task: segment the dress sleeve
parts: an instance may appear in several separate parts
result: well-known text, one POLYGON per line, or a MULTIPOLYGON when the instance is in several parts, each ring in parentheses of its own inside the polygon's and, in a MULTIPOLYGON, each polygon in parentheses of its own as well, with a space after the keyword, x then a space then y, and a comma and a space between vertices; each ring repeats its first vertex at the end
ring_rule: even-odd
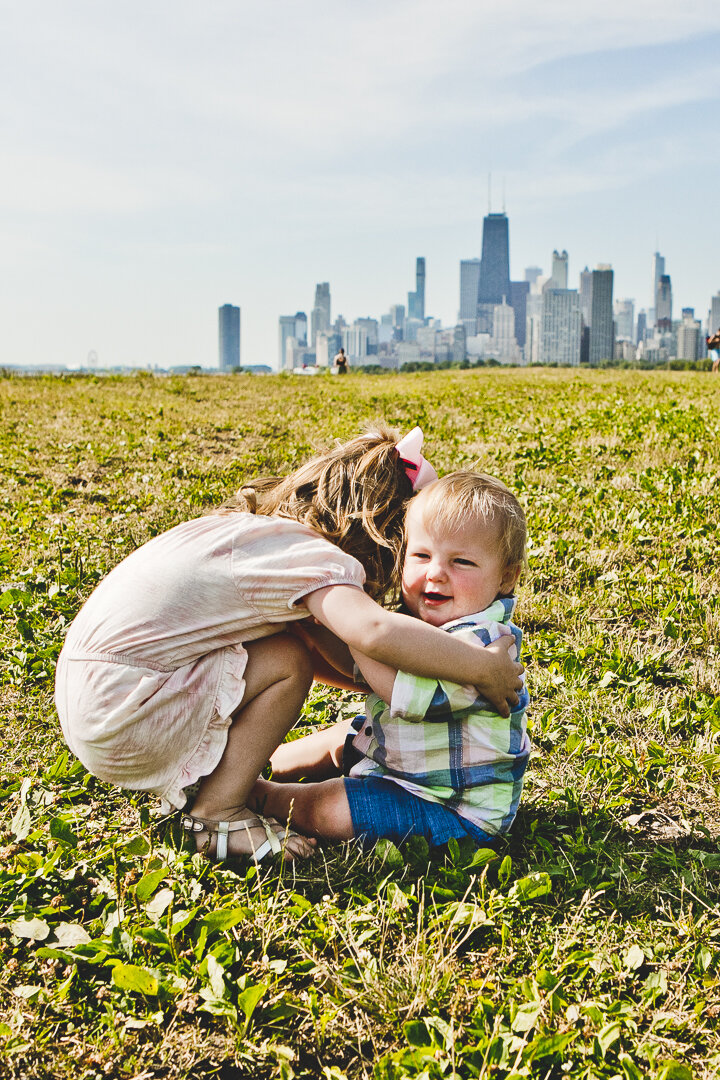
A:
POLYGON ((304 525, 287 519, 267 517, 255 519, 259 527, 253 530, 252 540, 242 535, 233 549, 233 581, 246 602, 252 605, 258 613, 269 619, 287 618, 292 611, 298 617, 307 612, 301 600, 310 593, 331 585, 350 585, 362 588, 365 581, 365 572, 360 562, 304 525))

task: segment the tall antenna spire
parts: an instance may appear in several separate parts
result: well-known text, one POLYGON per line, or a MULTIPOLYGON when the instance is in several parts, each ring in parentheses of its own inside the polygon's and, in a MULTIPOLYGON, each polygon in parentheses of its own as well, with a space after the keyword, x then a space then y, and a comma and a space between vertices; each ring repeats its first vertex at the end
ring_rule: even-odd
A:
POLYGON ((505 184, 505 176, 503 176, 502 185, 502 212, 505 213, 506 211, 505 184))

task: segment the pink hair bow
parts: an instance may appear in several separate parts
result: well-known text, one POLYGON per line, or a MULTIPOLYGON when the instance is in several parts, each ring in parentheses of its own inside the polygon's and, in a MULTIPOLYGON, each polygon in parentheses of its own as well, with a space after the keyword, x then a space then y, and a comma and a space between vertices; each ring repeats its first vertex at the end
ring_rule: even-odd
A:
POLYGON ((396 448, 414 491, 419 490, 438 478, 436 471, 424 457, 421 452, 424 436, 420 427, 415 427, 396 444, 396 448))

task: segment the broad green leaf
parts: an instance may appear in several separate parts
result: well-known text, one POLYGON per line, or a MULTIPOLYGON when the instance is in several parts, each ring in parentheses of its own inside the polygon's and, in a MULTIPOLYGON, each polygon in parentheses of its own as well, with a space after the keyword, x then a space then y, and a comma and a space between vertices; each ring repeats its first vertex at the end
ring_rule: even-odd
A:
POLYGON ((209 912, 200 920, 200 925, 207 928, 208 933, 229 929, 239 923, 242 919, 250 914, 249 909, 244 907, 232 907, 234 908, 220 909, 209 912))
POLYGON ((509 879, 512 868, 512 859, 510 855, 505 855, 498 870, 498 881, 501 886, 505 885, 509 879))
POLYGON ((696 964, 700 972, 707 972, 711 967, 716 954, 709 948, 705 945, 700 945, 696 951, 696 964))
POLYGON ((429 857, 430 847, 425 837, 419 836, 411 836, 406 841, 404 847, 409 858, 416 862, 425 862, 429 857))
POLYGON ((171 934, 174 936, 181 932, 184 928, 192 922, 197 913, 197 908, 193 908, 188 911, 180 909, 173 912, 172 924, 170 930, 171 934))
POLYGON ((230 1000, 214 998, 209 990, 207 997, 201 989, 200 996, 205 998, 205 1003, 199 1009, 199 1011, 221 1016, 227 1017, 234 1021, 237 1019, 237 1009, 230 1000))
POLYGON ((121 845, 121 849, 124 854, 135 856, 143 856, 149 853, 150 849, 150 845, 146 839, 140 834, 129 839, 128 841, 121 845))
POLYGON ((626 953, 624 957, 623 964, 624 968, 629 971, 638 970, 644 964, 646 959, 644 950, 634 943, 626 953))
POLYGON ((527 901, 535 899, 548 894, 552 891, 552 884, 550 876, 545 871, 540 871, 519 879, 514 883, 512 891, 517 898, 523 901, 527 901))
POLYGON ((146 905, 145 909, 152 919, 158 919, 167 909, 171 903, 174 897, 173 889, 166 888, 158 891, 146 905))
POLYGON ((377 857, 381 859, 384 865, 392 869, 398 869, 402 868, 404 864, 404 860, 400 851, 393 842, 387 839, 382 839, 377 842, 374 849, 377 857))
POLYGON ((675 1060, 669 1060, 661 1064, 656 1076, 658 1080, 694 1080, 692 1071, 685 1065, 675 1060))
POLYGON ((534 1027, 542 1007, 540 1003, 525 1003, 519 1007, 511 1024, 512 1030, 518 1033, 524 1033, 530 1030, 534 1027))
POLYGON ((214 997, 220 999, 224 997, 226 992, 226 985, 224 975, 224 968, 212 954, 209 954, 207 958, 207 971, 210 988, 214 997))
POLYGON ((20 985, 13 988, 13 994, 18 997, 27 1001, 36 1001, 42 997, 47 998, 47 992, 44 986, 36 985, 20 985))
POLYGON ((620 1037, 621 1031, 621 1026, 619 1022, 614 1021, 605 1025, 598 1033, 596 1038, 602 1054, 604 1058, 608 1051, 620 1037))
POLYGON ((475 903, 458 901, 443 906, 440 917, 442 922, 448 922, 452 927, 469 926, 494 925, 488 917, 484 909, 475 903))
POLYGON ((645 1072, 641 1071, 629 1055, 625 1053, 620 1053, 619 1060, 625 1080, 645 1080, 646 1076, 645 1072))
POLYGON ((493 861, 499 858, 498 853, 493 849, 485 847, 486 848, 479 848, 474 852, 471 861, 466 865, 466 869, 470 869, 484 866, 493 861))
POLYGON ((428 1047, 433 1045, 433 1039, 428 1029, 424 1020, 410 1020, 403 1023, 403 1031, 406 1039, 409 1045, 415 1047, 428 1047))
POLYGON ((46 939, 50 932, 50 928, 47 922, 39 918, 19 918, 10 924, 10 929, 15 936, 29 939, 41 941, 46 939))
POLYGON ((143 903, 149 899, 157 888, 161 881, 169 874, 169 869, 166 865, 158 869, 150 871, 141 878, 137 884, 136 889, 136 895, 138 900, 143 903))
POLYGON ((32 781, 30 777, 25 777, 22 782, 18 799, 18 808, 12 820, 11 827, 16 842, 26 839, 31 830, 32 824, 31 814, 26 801, 32 785, 32 781))
POLYGON ((23 610, 26 604, 32 603, 32 595, 22 590, 15 588, 9 588, 4 590, 0 594, 0 610, 8 610, 13 607, 17 607, 19 610, 23 610))
POLYGON ((248 1025, 257 1005, 265 993, 267 988, 265 984, 256 984, 248 987, 239 994, 237 1000, 238 1008, 243 1014, 248 1025))
POLYGON ((49 827, 50 835, 68 846, 73 848, 77 847, 79 837, 73 831, 67 821, 60 817, 56 817, 51 820, 49 827))
POLYGON ((78 945, 88 944, 91 940, 90 936, 82 925, 78 923, 61 923, 55 929, 55 936, 57 940, 57 944, 62 948, 71 948, 78 945))
POLYGON ((154 974, 145 968, 137 965, 120 963, 115 965, 112 970, 112 980, 115 985, 124 990, 150 996, 156 995, 158 990, 158 980, 154 974))
POLYGON ((563 1053, 566 1048, 577 1036, 577 1032, 569 1032, 536 1037, 529 1045, 523 1056, 524 1060, 529 1062, 546 1057, 563 1053))

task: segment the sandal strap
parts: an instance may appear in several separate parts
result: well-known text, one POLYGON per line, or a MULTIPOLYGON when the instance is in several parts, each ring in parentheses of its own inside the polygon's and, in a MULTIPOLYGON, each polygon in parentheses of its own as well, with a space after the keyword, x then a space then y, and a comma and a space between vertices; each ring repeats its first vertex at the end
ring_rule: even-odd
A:
MULTIPOLYGON (((258 813, 257 818, 265 831, 269 848, 274 854, 280 853, 282 849, 280 837, 276 831, 272 828, 272 822, 278 823, 273 819, 267 819, 258 813)), ((263 857, 256 853, 254 857, 258 860, 263 857)), ((285 831, 282 836, 285 840, 285 831)))
POLYGON ((231 832, 247 827, 248 823, 255 820, 258 815, 252 814, 246 818, 226 821, 221 821, 214 819, 206 819, 190 815, 183 815, 181 822, 182 828, 186 831, 195 833, 206 831, 213 833, 218 832, 221 826, 227 826, 227 831, 231 832))
POLYGON ((229 833, 242 829, 246 830, 251 846, 251 857, 257 862, 270 852, 277 854, 282 851, 281 836, 284 841, 289 833, 284 829, 280 835, 272 825, 280 826, 276 819, 268 819, 259 814, 251 813, 248 817, 232 821, 207 819, 188 814, 182 816, 181 825, 184 831, 194 833, 206 832, 216 835, 216 861, 223 861, 227 858, 229 833), (255 849, 249 829, 263 827, 267 840, 255 849))

